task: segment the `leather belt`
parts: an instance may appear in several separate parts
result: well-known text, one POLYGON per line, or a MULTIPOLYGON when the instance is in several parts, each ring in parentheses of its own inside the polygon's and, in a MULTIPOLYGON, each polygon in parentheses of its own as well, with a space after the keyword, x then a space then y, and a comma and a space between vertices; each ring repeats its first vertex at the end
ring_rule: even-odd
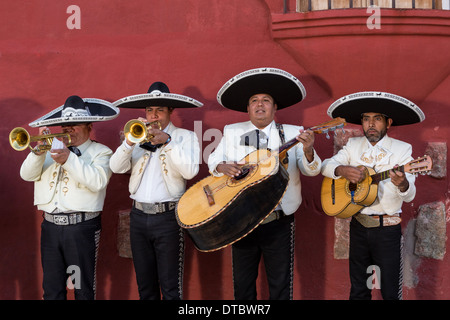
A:
POLYGON ((283 210, 277 210, 275 211, 274 211, 266 218, 260 223, 262 224, 266 224, 276 220, 278 220, 286 216, 286 215, 283 210))
POLYGON ((43 216, 45 220, 52 223, 56 225, 72 225, 93 219, 97 217, 101 214, 101 210, 96 212, 81 212, 65 213, 61 213, 53 214, 46 212, 44 212, 43 216))
POLYGON ((392 226, 397 225, 402 221, 399 214, 387 215, 388 214, 380 215, 368 215, 362 214, 358 212, 358 213, 354 215, 357 221, 361 223, 364 227, 368 228, 384 226, 392 226))
POLYGON ((147 214, 156 214, 165 212, 170 211, 175 209, 177 202, 171 201, 165 202, 149 203, 145 203, 134 201, 133 202, 133 206, 137 209, 147 214))

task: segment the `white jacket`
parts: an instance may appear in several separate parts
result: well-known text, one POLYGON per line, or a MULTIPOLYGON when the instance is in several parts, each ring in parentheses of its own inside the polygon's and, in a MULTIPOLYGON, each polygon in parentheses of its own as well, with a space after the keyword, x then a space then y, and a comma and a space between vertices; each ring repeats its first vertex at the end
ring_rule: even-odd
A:
POLYGON ((103 208, 107 185, 112 174, 109 165, 109 160, 113 152, 106 146, 96 142, 89 140, 78 147, 83 154, 78 158, 72 151, 63 166, 53 161, 49 152, 40 156, 30 153, 22 164, 20 171, 21 178, 27 181, 34 181, 35 185, 34 192, 34 204, 38 206, 38 209, 50 212, 59 207, 74 211, 90 212, 101 211, 103 208))
MULTIPOLYGON (((390 214, 400 212, 403 201, 409 202, 414 199, 416 192, 414 175, 406 173, 409 184, 409 189, 402 194, 399 190, 389 179, 384 180, 379 183, 377 200, 369 208, 375 212, 390 214)), ((369 143, 365 137, 356 137, 349 139, 347 144, 335 155, 331 158, 323 161, 322 170, 322 174, 327 177, 336 179, 341 177, 335 176, 335 170, 338 165, 346 165, 355 166, 364 165, 368 166, 367 159, 361 155, 369 148, 369 143)), ((410 144, 391 138, 386 135, 383 139, 382 146, 389 151, 385 158, 374 167, 375 172, 380 172, 392 169, 396 165, 403 165, 412 160, 412 147, 410 144)))
MULTIPOLYGON (((299 207, 302 201, 300 175, 300 171, 307 176, 314 176, 320 174, 321 161, 314 149, 314 160, 309 164, 303 152, 303 145, 298 143, 288 151, 289 164, 288 167, 289 181, 287 189, 282 199, 280 204, 284 212, 288 215, 294 213, 299 207)), ((238 161, 244 158, 248 154, 256 150, 256 147, 241 145, 240 141, 243 134, 254 130, 254 127, 250 121, 228 125, 224 127, 224 134, 222 139, 214 151, 209 157, 208 161, 208 165, 210 173, 216 176, 221 176, 221 173, 217 173, 216 169, 217 165, 223 161, 238 161)), ((278 150, 282 143, 279 133, 274 123, 273 123, 269 138, 269 143, 268 148, 272 150, 278 150)), ((283 126, 286 142, 298 135, 299 131, 302 127, 284 124, 283 126)))
MULTIPOLYGON (((162 174, 167 190, 172 197, 178 199, 182 196, 186 189, 186 181, 196 176, 199 170, 199 162, 200 152, 198 139, 195 132, 175 127, 170 121, 167 132, 171 137, 171 141, 162 148, 159 158, 162 174)), ((145 169, 150 158, 150 151, 144 149, 135 144, 131 149, 121 144, 111 158, 110 163, 111 170, 115 173, 128 173, 131 169, 131 174, 129 184, 129 191, 131 195, 135 194, 140 184, 145 169)))

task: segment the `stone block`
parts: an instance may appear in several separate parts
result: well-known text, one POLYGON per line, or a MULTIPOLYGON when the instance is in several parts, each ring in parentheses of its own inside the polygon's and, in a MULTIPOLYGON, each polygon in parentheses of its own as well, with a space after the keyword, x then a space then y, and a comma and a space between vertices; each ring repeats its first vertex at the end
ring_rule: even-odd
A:
POLYGON ((345 219, 335 218, 334 234, 335 232, 334 251, 334 259, 349 259, 349 236, 350 224, 351 218, 345 219))
POLYGON ((403 261, 402 265, 403 271, 403 285, 410 289, 416 287, 419 282, 418 270, 420 266, 421 262, 421 258, 414 253, 415 249, 415 245, 417 238, 415 235, 416 225, 416 219, 410 219, 405 229, 403 237, 402 248, 402 257, 403 261))
POLYGON ((417 238, 415 246, 415 254, 419 256, 442 260, 446 252, 446 223, 445 206, 443 202, 434 202, 426 204, 420 206, 416 224, 416 229, 415 234, 417 238))
POLYGON ((349 138, 354 137, 362 136, 363 134, 361 130, 357 129, 345 129, 343 134, 342 130, 338 129, 335 133, 334 138, 334 154, 335 154, 347 143, 349 138))
POLYGON ((130 241, 130 210, 119 211, 119 219, 117 237, 117 246, 118 252, 120 257, 128 258, 132 258, 131 246, 130 241))
POLYGON ((447 176, 447 146, 446 142, 429 142, 426 149, 425 153, 431 157, 433 161, 433 167, 431 172, 431 176, 435 178, 441 179, 447 176))

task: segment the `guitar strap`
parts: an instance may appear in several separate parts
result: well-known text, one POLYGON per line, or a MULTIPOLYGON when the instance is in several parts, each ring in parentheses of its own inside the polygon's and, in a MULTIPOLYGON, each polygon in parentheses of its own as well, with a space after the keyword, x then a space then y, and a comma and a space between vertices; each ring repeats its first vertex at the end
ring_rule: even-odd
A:
MULTIPOLYGON (((285 144, 285 140, 286 141, 284 132, 283 125, 278 123, 275 123, 277 130, 278 130, 282 145, 285 144)), ((287 164, 289 162, 288 157, 289 156, 287 152, 286 151, 286 156, 284 160, 283 159, 284 164, 287 164)))

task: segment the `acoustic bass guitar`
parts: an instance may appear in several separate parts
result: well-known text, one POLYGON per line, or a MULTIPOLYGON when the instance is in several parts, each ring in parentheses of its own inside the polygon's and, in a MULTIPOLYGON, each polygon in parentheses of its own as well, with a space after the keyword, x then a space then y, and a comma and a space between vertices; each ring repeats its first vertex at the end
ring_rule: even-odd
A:
MULTIPOLYGON (((353 215, 363 208, 372 205, 376 200, 378 192, 378 183, 389 178, 389 170, 377 173, 372 168, 363 166, 358 166, 365 169, 365 179, 359 183, 352 183, 344 178, 334 179, 326 177, 323 180, 321 190, 321 202, 323 210, 327 215, 345 219, 353 215)), ((406 164, 395 169, 398 171, 411 173, 415 174, 420 173, 430 173, 432 168, 432 158, 427 155, 411 161, 406 164)))
MULTIPOLYGON (((197 249, 201 251, 214 251, 225 247, 247 235, 263 221, 277 206, 286 190, 289 180, 285 160, 288 150, 299 142, 295 138, 285 143, 276 152, 268 149, 259 149, 249 154, 240 161, 243 163, 240 176, 234 177, 229 177, 225 175, 218 177, 211 175, 199 181, 189 188, 179 200, 176 210, 176 217, 179 225, 187 231, 197 249)), ((337 118, 309 129, 317 133, 326 133, 337 128, 342 128, 345 124, 345 119, 337 118)))

